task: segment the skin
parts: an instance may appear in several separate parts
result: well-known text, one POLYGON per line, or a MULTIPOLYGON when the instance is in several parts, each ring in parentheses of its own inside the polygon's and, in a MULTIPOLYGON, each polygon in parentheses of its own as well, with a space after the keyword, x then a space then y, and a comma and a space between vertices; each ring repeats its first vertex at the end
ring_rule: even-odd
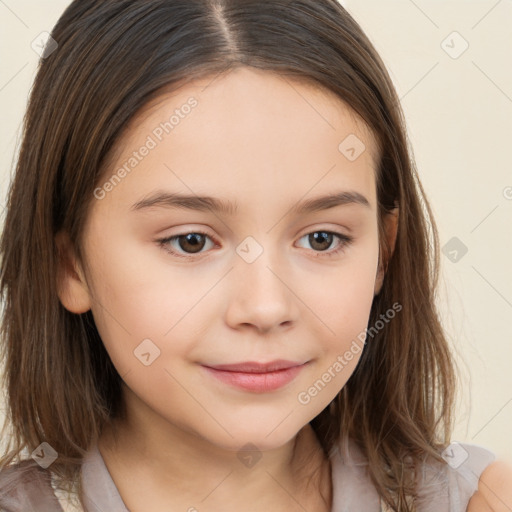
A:
MULTIPOLYGON (((199 103, 119 184, 92 205, 84 230, 84 263, 77 259, 65 234, 56 237, 64 255, 59 282, 59 298, 67 310, 79 314, 91 309, 102 340, 123 381, 123 393, 128 419, 115 423, 116 435, 107 428, 99 441, 99 449, 127 507, 133 511, 149 510, 230 511, 292 510, 329 511, 332 503, 331 468, 309 423, 334 399, 355 369, 361 350, 306 404, 298 402, 298 394, 310 388, 367 327, 372 300, 380 290, 384 276, 379 260, 375 174, 376 146, 372 133, 348 106, 331 93, 269 72, 240 68, 218 78, 194 82, 153 102, 128 126, 106 180, 142 145, 155 128, 193 95, 199 103), (234 388, 206 374, 199 364, 223 364, 247 361, 267 362, 279 358, 308 363, 293 381, 273 392, 259 393, 234 388), (240 210, 235 214, 159 207, 132 212, 131 206, 158 189, 237 201, 240 210), (298 216, 290 210, 300 202, 336 191, 356 191, 366 197, 370 205, 348 204, 298 216), (208 233, 203 249, 187 259, 169 253, 169 249, 186 256, 189 246, 176 240, 162 248, 155 239, 197 232, 198 228, 208 233), (353 162, 338 150, 340 143, 352 133, 365 143, 366 150, 353 162), (161 350, 159 356, 147 367, 133 353, 145 338, 161 350), (326 231, 354 237, 353 241, 336 254, 332 253, 343 243, 336 236, 315 247, 308 234, 326 231), (249 264, 235 250, 250 235, 264 251, 249 264), (250 468, 236 456, 247 442, 255 445, 261 458, 250 468)), ((384 219, 389 243, 394 247, 398 212, 384 219)))
POLYGON ((470 500, 468 505, 467 512, 510 512, 512 509, 512 466, 509 462, 502 460, 498 460, 489 465, 482 473, 480 477, 477 490, 470 500))

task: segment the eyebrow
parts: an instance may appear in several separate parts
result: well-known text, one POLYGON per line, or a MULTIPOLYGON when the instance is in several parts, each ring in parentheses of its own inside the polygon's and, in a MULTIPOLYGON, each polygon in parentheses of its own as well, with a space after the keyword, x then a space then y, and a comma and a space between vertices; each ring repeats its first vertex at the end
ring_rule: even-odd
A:
MULTIPOLYGON (((228 215, 235 215, 238 211, 238 205, 230 201, 220 199, 208 196, 186 195, 161 191, 157 191, 149 196, 133 204, 130 210, 135 211, 139 211, 151 208, 173 208, 203 211, 210 211, 222 213, 228 215)), ((292 212, 299 215, 309 213, 325 210, 339 206, 348 205, 360 205, 365 207, 371 209, 370 203, 366 197, 360 193, 355 191, 342 191, 303 201, 291 208, 292 212)))

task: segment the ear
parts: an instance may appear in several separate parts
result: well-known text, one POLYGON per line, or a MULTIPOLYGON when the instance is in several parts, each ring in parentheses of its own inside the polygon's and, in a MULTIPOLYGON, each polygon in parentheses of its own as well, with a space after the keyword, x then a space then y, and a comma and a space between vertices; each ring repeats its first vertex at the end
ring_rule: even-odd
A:
POLYGON ((81 265, 76 257, 69 235, 65 232, 60 231, 55 237, 55 242, 57 247, 58 253, 57 286, 57 292, 62 305, 69 311, 73 313, 84 313, 91 308, 91 300, 88 288, 81 265))
POLYGON ((379 253, 379 265, 375 283, 374 295, 378 295, 380 292, 383 284, 388 262, 394 252, 397 234, 399 213, 398 207, 394 207, 391 211, 386 213, 383 218, 384 227, 387 244, 389 248, 389 254, 385 257, 385 261, 383 261, 383 257, 379 253))

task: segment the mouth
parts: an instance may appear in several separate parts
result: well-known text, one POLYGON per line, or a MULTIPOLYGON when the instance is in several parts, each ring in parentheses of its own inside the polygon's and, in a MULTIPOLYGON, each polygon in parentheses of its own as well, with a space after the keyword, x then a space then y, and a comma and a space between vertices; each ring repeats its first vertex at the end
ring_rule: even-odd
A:
POLYGON ((309 362, 304 363, 280 360, 267 363, 247 362, 228 365, 218 365, 212 366, 200 365, 207 373, 207 374, 226 384, 248 391, 257 392, 261 393, 274 391, 283 387, 294 379, 309 362))
POLYGON ((212 365, 203 365, 216 370, 250 373, 264 373, 282 370, 300 366, 305 363, 280 359, 264 363, 250 361, 232 364, 212 365))

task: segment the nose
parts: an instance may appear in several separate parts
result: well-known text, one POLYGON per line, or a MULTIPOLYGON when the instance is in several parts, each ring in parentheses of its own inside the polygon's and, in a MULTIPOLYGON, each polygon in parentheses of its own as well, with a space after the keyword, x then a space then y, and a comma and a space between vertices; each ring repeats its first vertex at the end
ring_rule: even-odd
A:
POLYGON ((256 330, 260 333, 267 333, 272 330, 288 328, 295 323, 299 315, 298 300, 293 291, 293 285, 288 265, 278 264, 267 249, 251 264, 242 258, 236 257, 235 267, 230 274, 230 298, 226 314, 226 321, 230 327, 237 329, 244 328, 251 328, 256 330), (288 271, 283 270, 283 267, 288 267, 288 271))

